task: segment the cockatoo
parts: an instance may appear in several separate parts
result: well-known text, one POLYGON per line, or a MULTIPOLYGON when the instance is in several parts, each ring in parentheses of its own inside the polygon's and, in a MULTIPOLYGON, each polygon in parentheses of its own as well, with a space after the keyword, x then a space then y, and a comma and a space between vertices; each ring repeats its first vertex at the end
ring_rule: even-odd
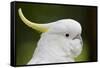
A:
POLYGON ((27 18, 26 19, 22 12, 21 8, 18 9, 19 16, 21 19, 25 24, 33 29, 34 29, 38 31, 42 32, 41 36, 38 42, 37 41, 37 46, 33 54, 32 59, 27 63, 30 64, 39 64, 54 63, 69 62, 75 62, 75 57, 79 56, 80 55, 82 51, 82 47, 83 43, 81 36, 82 28, 79 22, 76 21, 72 19, 64 19, 49 23, 45 24, 40 24, 29 21, 27 18))

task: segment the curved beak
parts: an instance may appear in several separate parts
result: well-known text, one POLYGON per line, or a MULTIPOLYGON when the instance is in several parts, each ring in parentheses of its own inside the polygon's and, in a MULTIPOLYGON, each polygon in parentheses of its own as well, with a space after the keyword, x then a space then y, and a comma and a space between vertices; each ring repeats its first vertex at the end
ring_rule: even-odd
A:
POLYGON ((79 39, 81 44, 82 45, 83 45, 83 41, 81 35, 79 33, 77 36, 72 39, 74 40, 75 39, 79 39))
POLYGON ((48 31, 48 28, 47 24, 38 24, 30 21, 26 18, 25 17, 22 12, 21 8, 19 8, 18 11, 19 16, 24 23, 29 27, 31 27, 31 28, 41 32, 45 32, 48 31))

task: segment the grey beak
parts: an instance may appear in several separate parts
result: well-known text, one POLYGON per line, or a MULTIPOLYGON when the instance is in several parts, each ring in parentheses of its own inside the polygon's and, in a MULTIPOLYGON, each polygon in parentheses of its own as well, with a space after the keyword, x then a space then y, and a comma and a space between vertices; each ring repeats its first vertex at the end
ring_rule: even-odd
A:
POLYGON ((75 35, 77 36, 72 39, 75 40, 73 39, 78 39, 82 42, 80 42, 82 46, 83 45, 83 41, 81 35, 79 34, 77 35, 75 35))

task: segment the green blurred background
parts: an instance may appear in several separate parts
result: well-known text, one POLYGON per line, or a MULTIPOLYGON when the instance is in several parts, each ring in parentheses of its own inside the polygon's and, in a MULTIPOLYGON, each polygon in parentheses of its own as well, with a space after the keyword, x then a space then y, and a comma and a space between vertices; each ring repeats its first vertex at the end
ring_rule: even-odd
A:
POLYGON ((15 5, 16 8, 15 12, 16 16, 15 15, 16 19, 16 28, 15 33, 16 31, 15 35, 16 37, 15 41, 16 39, 16 65, 23 65, 27 64, 27 62, 31 59, 35 48, 40 37, 40 35, 41 33, 30 28, 22 22, 18 14, 18 8, 22 8, 23 13, 27 19, 29 19, 31 21, 41 23, 47 23, 55 21, 62 19, 66 19, 70 18, 75 20, 79 22, 80 22, 81 25, 83 30, 82 29, 83 46, 83 50, 81 54, 76 59, 75 57, 76 61, 76 62, 87 61, 96 61, 97 59, 97 36, 96 38, 97 34, 97 24, 96 26, 97 22, 96 18, 97 12, 97 7, 81 6, 66 5, 62 5, 48 4, 34 3, 16 2, 15 5))

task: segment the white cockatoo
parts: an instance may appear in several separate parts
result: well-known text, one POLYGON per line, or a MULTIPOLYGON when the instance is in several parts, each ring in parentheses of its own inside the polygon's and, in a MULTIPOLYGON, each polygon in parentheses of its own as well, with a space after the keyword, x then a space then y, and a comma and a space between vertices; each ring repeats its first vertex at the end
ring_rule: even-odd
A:
POLYGON ((64 19, 53 22, 46 24, 40 24, 32 22, 25 18, 22 12, 21 8, 18 9, 19 16, 24 23, 28 26, 38 31, 42 32, 41 36, 37 44, 37 46, 35 50, 31 60, 27 63, 30 64, 39 64, 54 63, 69 62, 75 62, 75 57, 79 56, 82 50, 82 46, 83 44, 81 36, 82 29, 80 24, 78 24, 80 23, 72 19, 64 19))

